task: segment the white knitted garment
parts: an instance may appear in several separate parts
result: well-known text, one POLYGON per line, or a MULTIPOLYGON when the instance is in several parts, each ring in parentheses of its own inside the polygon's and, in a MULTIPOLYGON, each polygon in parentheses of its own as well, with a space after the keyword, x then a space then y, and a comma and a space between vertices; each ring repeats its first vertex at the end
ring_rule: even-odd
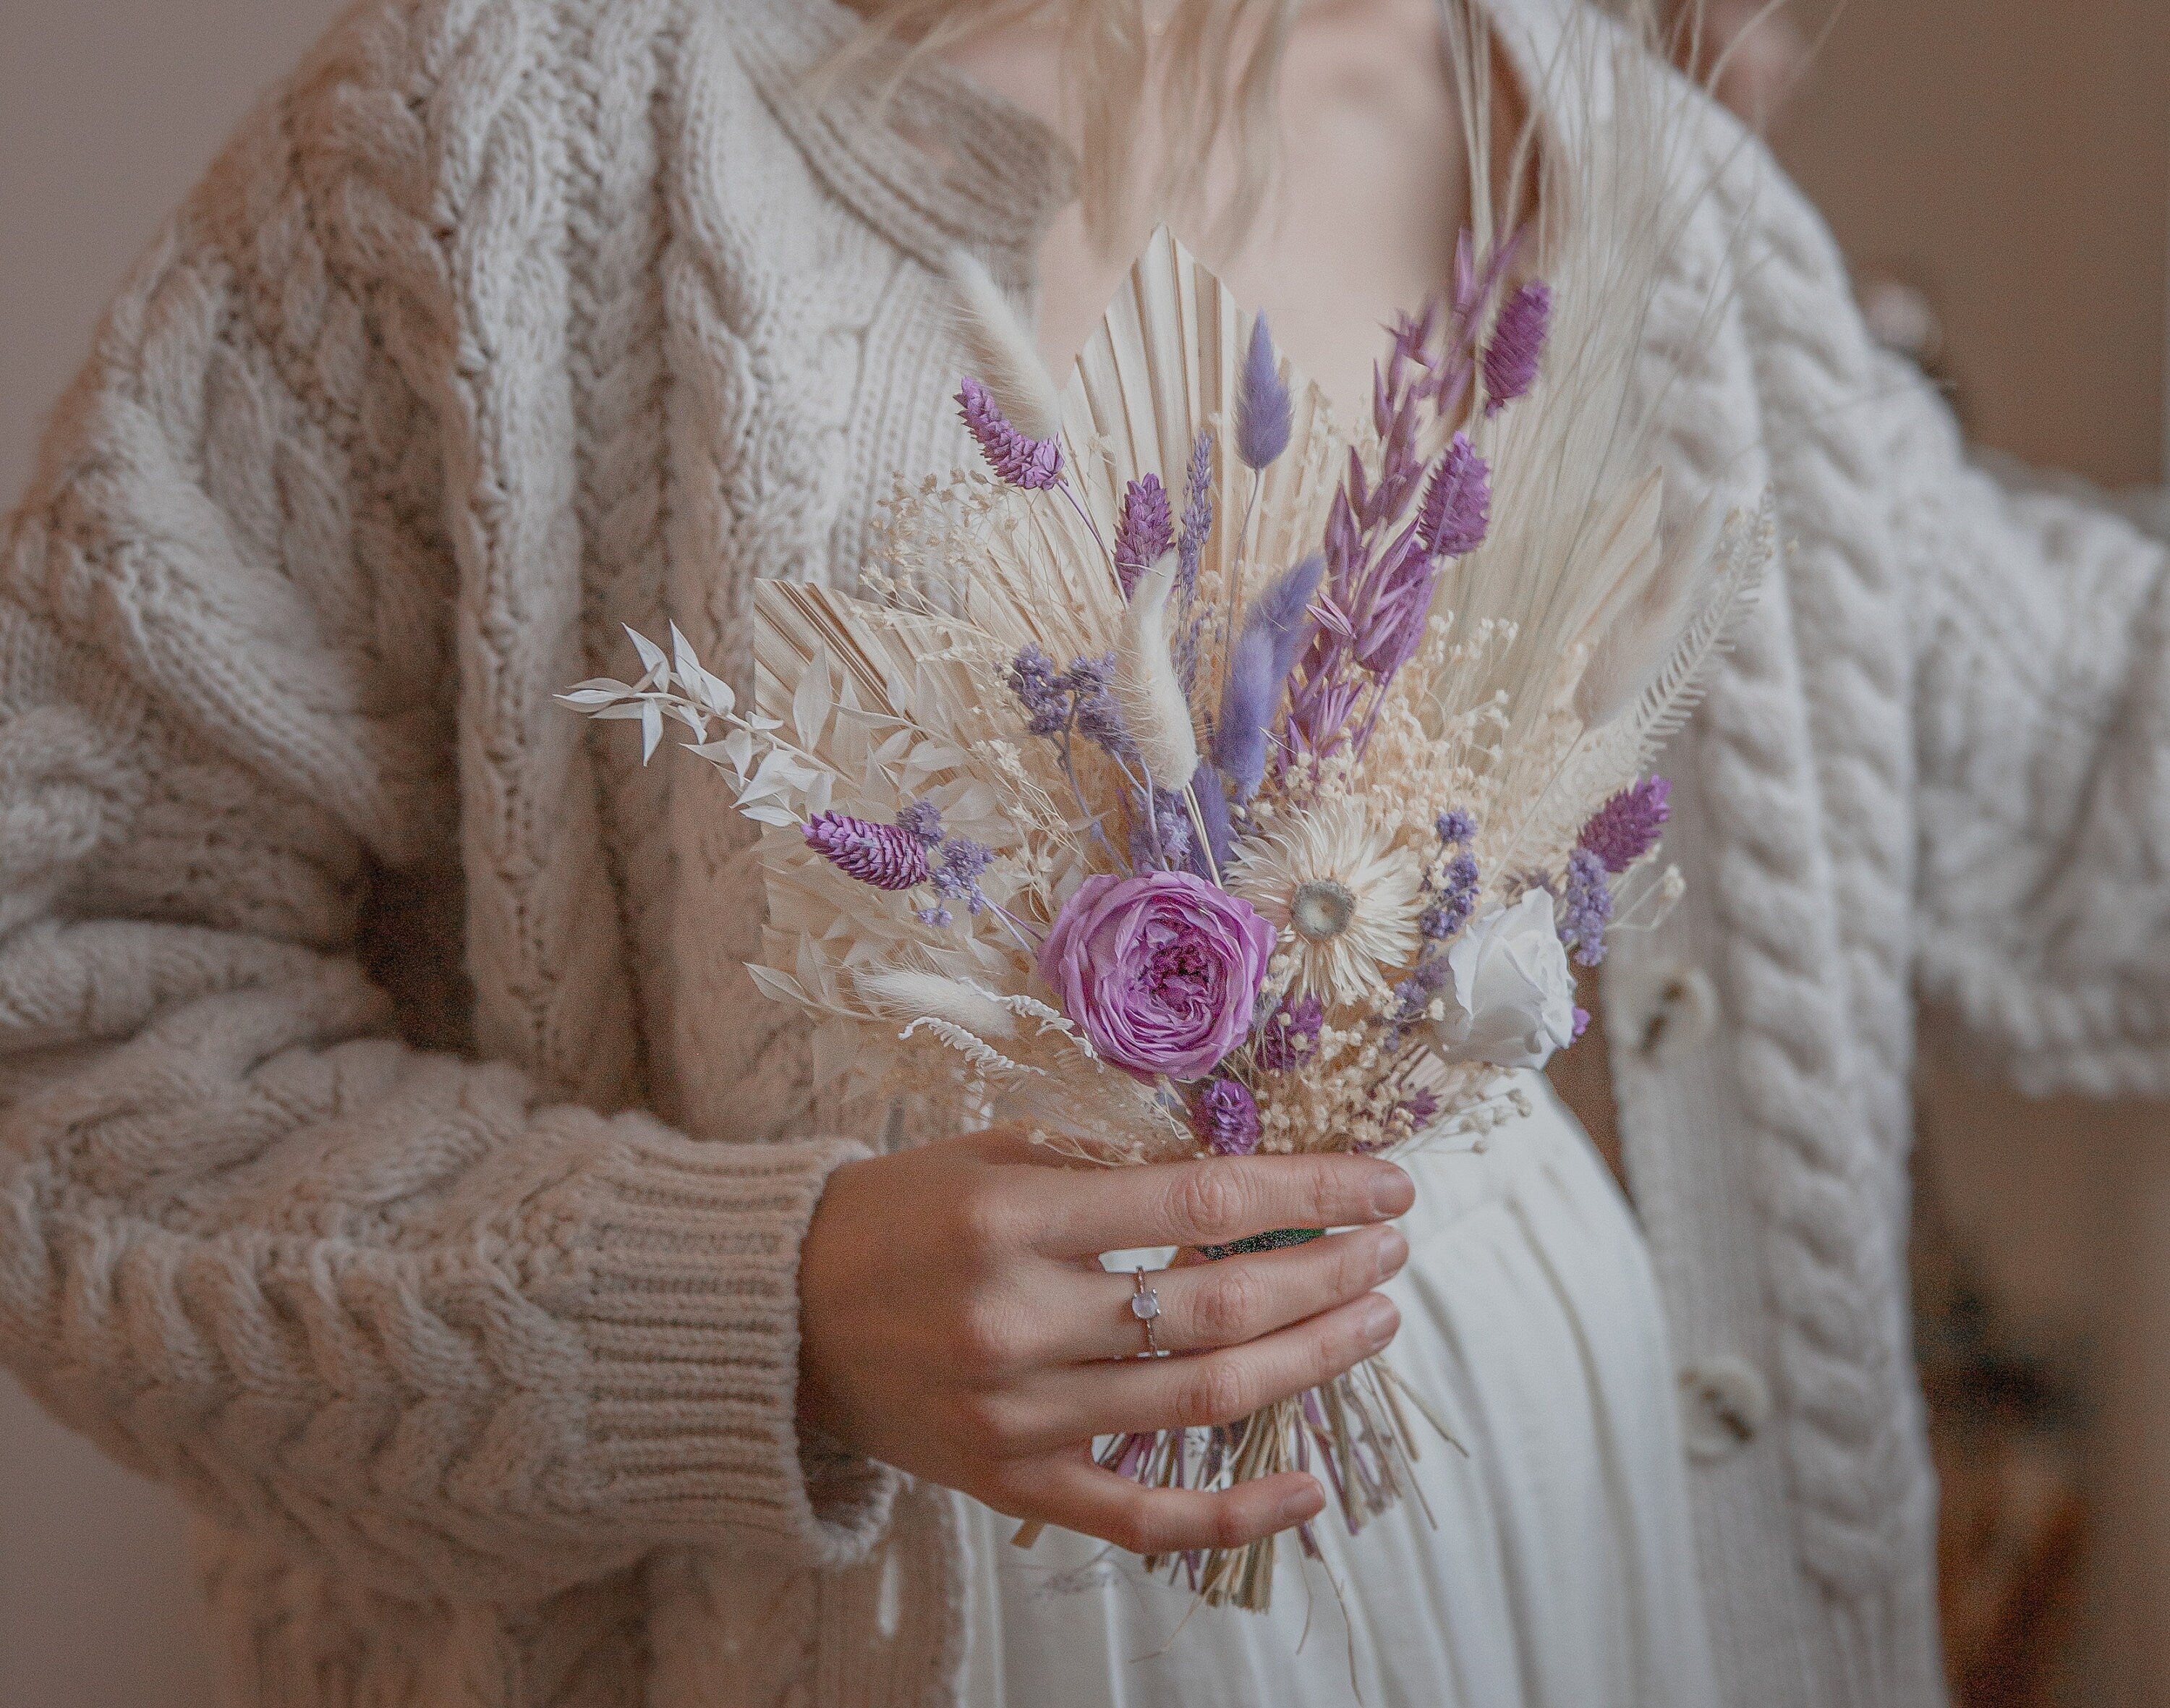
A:
MULTIPOLYGON (((800 1036, 737 970, 757 923, 743 839, 697 768, 651 767, 548 702, 556 687, 621 664, 619 624, 681 620, 697 643, 742 672, 749 582, 761 574, 849 581, 890 479, 961 460, 938 262, 961 242, 1021 292, 1068 166, 1040 127, 938 72, 906 88, 888 126, 858 103, 817 108, 796 74, 849 24, 831 0, 366 0, 249 121, 118 298, 0 549, 0 1356, 59 1414, 195 1503, 232 1700, 270 1708, 350 1705, 945 1705, 954 1700, 965 1580, 949 1501, 794 1437, 796 1246, 826 1172, 858 1146, 828 1136, 800 1036), (694 1047, 731 1016, 725 1060, 694 1047)), ((1661 933, 1621 942, 1608 991, 1632 1171, 1683 1358, 1745 1365, 1777 1394, 1773 1425, 1694 1471, 1697 1536, 1728 1699, 1768 1708, 1918 1708, 1940 1700, 1929 1551, 1932 1500, 1906 1347, 1903 1262, 1911 981, 1952 1003, 2031 1088, 2170 1090, 2170 675, 2162 554, 2119 521, 2048 493, 2014 498, 1968 466, 1932 395, 1870 350, 1828 237, 1760 151, 1708 110, 1682 161, 1683 194, 1705 179, 1649 338, 1681 490, 1773 487, 1788 555, 1705 708, 1667 758, 1691 900, 1661 933), (1687 968, 1707 972, 1718 1020, 1706 1042, 1660 1041, 1637 997, 1687 968)), ((1563 0, 1524 0, 1537 64, 1563 0)))

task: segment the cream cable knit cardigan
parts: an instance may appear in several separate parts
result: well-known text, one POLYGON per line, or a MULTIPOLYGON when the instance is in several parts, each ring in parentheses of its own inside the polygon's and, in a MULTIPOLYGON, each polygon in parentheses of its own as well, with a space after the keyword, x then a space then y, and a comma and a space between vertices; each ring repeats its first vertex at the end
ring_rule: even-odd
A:
MULTIPOLYGON (((849 24, 831 0, 366 0, 253 119, 136 270, 58 415, 0 563, 0 1350, 54 1411, 193 1502, 232 1700, 274 1706, 950 1703, 967 1609, 949 1501, 794 1437, 795 1248, 827 1171, 860 1147, 824 1129, 801 1039, 733 970, 753 932, 746 869, 714 789, 550 708, 553 688, 621 661, 617 624, 678 619, 740 666, 751 576, 850 577, 890 469, 946 469, 962 457, 935 262, 964 242, 1016 289, 1067 182, 1058 147, 1031 121, 938 74, 908 88, 895 116, 916 149, 857 107, 816 109, 793 75, 849 24)), ((1948 1000, 2030 1088, 2170 1090, 2170 645, 2163 554, 2120 522, 2055 496, 2012 497, 1969 468, 1935 399, 1870 348, 1820 222, 1714 112, 1681 175, 1717 186, 1691 219, 1649 344, 1682 490, 1774 488, 1790 553, 1708 703, 1668 758, 1690 902, 1662 933, 1622 943, 1609 995, 1632 1171, 1692 1391, 1722 1408, 1693 1483, 1699 1545, 1729 1699, 1759 1708, 1922 1708, 1940 1700, 1930 1570, 1932 1500, 1907 1347, 1903 1265, 1911 991, 1948 1000)), ((1522 0, 1539 56, 1559 0, 1522 0)))

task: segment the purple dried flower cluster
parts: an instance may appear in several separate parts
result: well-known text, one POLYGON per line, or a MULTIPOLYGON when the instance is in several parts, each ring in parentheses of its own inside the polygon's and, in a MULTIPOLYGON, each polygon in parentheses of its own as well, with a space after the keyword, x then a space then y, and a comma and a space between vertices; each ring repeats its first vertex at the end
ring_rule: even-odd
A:
POLYGON ((901 825, 883 825, 833 811, 824 811, 808 820, 803 833, 806 843, 850 877, 885 891, 905 891, 928 880, 931 870, 927 847, 911 829, 901 825))
POLYGON ((1601 964, 1606 954, 1605 933, 1614 910, 1605 864, 1600 857, 1587 849, 1577 849, 1569 855, 1564 882, 1558 897, 1559 933, 1562 943, 1571 950, 1577 963, 1590 968, 1601 964))
POLYGON ((1015 656, 1008 672, 1008 683, 1026 715, 1029 732, 1040 736, 1066 736, 1074 730, 1121 762, 1126 762, 1135 752, 1110 685, 1114 670, 1113 655, 1076 659, 1061 671, 1038 645, 1028 645, 1015 656))
POLYGON ((1253 471, 1263 471, 1277 459, 1287 447, 1291 434, 1291 404, 1288 389, 1280 375, 1278 361, 1265 317, 1261 313, 1254 321, 1237 389, 1236 442, 1239 458, 1253 471))
MULTIPOLYGON (((965 902, 970 914, 976 917, 988 904, 981 891, 980 880, 994 857, 990 847, 964 838, 950 838, 943 846, 940 860, 930 874, 938 894, 943 901, 965 902)), ((927 910, 942 917, 927 922, 945 926, 951 923, 947 908, 927 910)))
POLYGON ((922 800, 907 806, 899 811, 895 823, 930 849, 939 845, 943 838, 940 811, 932 800, 922 800))
POLYGON ((1260 1068, 1271 1074, 1294 1071, 1316 1050, 1323 1021, 1323 1004, 1316 994, 1310 994, 1283 1005, 1261 1025, 1255 1046, 1255 1057, 1260 1068))
POLYGON ((1141 793, 1134 797, 1129 850, 1133 870, 1140 873, 1154 870, 1192 870, 1205 876, 1180 792, 1156 790, 1150 812, 1141 793))
POLYGON ((1476 822, 1470 814, 1461 809, 1451 809, 1440 814, 1435 821, 1435 831, 1441 843, 1449 846, 1466 845, 1473 841, 1477 832, 1476 822))
POLYGON ((1480 886, 1480 872, 1472 854, 1462 852, 1448 863, 1443 884, 1422 916, 1419 926, 1423 937, 1433 943, 1445 942, 1460 933, 1475 910, 1480 886))
POLYGON ((1011 424, 983 384, 966 376, 955 399, 966 425, 991 471, 1005 483, 1029 490, 1054 486, 1061 476, 1061 453, 1058 441, 1033 439, 1011 424))
POLYGON ((1412 1132, 1420 1133, 1437 1116, 1440 1105, 1437 1095, 1431 1091, 1420 1090, 1398 1105, 1398 1112, 1406 1116, 1412 1132))
POLYGON ((1549 329, 1553 298, 1549 287, 1541 281, 1524 285, 1513 294, 1500 312, 1483 360, 1489 412, 1495 413, 1507 404, 1526 395, 1536 383, 1549 329))
POLYGON ((1652 777, 1613 795, 1592 817, 1579 835, 1579 846, 1598 857, 1608 872, 1618 875, 1654 848, 1670 817, 1670 781, 1661 777, 1652 777))
POLYGON ((1247 1156, 1256 1152, 1263 1128, 1254 1095, 1240 1081, 1226 1078, 1210 1080, 1194 1098, 1189 1121, 1198 1139, 1217 1155, 1247 1156))
POLYGON ((1168 494, 1157 475, 1149 472, 1128 484, 1113 549, 1118 576, 1126 598, 1133 592, 1137 578, 1173 546, 1174 536, 1168 494))

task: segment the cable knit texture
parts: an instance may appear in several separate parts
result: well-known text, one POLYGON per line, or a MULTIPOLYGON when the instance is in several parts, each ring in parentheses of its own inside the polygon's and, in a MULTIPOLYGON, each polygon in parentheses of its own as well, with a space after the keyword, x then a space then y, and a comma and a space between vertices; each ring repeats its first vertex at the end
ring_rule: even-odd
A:
MULTIPOLYGON (((849 581, 889 481, 963 460, 939 263, 963 243, 1019 292, 1070 168, 1044 130, 941 72, 905 85, 889 112, 815 102, 798 74, 851 24, 830 0, 366 0, 249 122, 124 288, 55 423, 0 569, 0 1353, 55 1412, 191 1500, 231 1697, 255 1705, 937 1705, 955 1700, 969 1576, 950 1501, 794 1433, 796 1249, 828 1170, 858 1152, 814 1081, 804 1031, 750 988, 760 897, 745 832, 692 768, 639 767, 625 744, 548 706, 553 688, 621 664, 619 624, 677 621, 741 677, 754 576, 849 581)), ((1706 704, 1666 758, 1690 901, 1660 933, 1621 942, 1608 1008, 1684 960, 1709 970, 1718 1023, 1702 1047, 1638 1048, 1649 1016, 1613 1014, 1630 1165, 1682 1356, 1745 1358, 1777 1391, 1776 1426, 1694 1481, 1697 1533, 1729 1699, 1769 1708, 1935 1704, 1930 1486, 1906 1341, 1903 1253, 1912 991, 1950 1003, 2030 1089, 2170 1091, 2170 624, 2162 551, 2103 509, 1973 470, 1932 394, 1871 349, 1828 235, 1753 142, 1697 104, 1680 159, 1684 226, 1647 340, 1676 502, 1718 484, 1775 492, 1787 554, 1706 704)), ((1565 0, 1506 0, 1529 67, 1553 52, 1565 0)), ((1563 120, 1563 144, 1603 146, 1604 103, 1563 120)))

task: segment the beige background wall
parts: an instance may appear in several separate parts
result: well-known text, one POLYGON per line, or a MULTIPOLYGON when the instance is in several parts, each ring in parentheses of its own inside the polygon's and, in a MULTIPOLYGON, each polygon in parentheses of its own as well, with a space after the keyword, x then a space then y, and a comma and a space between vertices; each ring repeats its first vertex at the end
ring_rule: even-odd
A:
MULTIPOLYGON (((1976 427, 1999 447, 2119 483, 2151 479, 2161 466, 2166 254, 2170 253, 2170 8, 2161 0, 1852 0, 1828 43, 1811 93, 1780 137, 1788 162, 1828 209, 1852 254, 1911 272, 1939 297, 1976 427)), ((21 486, 39 415, 81 355, 98 303, 255 88, 290 62, 334 8, 323 0, 0 0, 0 505, 21 486)), ((2025 1320, 2043 1336, 2127 1349, 2116 1467, 2130 1532, 2120 1544, 2130 1582, 2170 1584, 2170 1561, 2152 1557, 2148 1538, 2170 1536, 2170 1488, 2159 1473, 2162 1431, 2142 1427, 2170 1380, 2170 1154, 2159 1118, 2085 1111, 2040 1113, 1949 1086, 1937 1099, 1938 1159, 1960 1219, 1989 1245, 2025 1320), (2114 1336, 2101 1306, 2124 1307, 2114 1336)), ((199 1708, 209 1695, 184 1586, 179 1518, 170 1499, 106 1464, 0 1379, 0 1701, 8 1708, 199 1708)), ((2120 1703, 2170 1702, 2170 1654, 2122 1673, 2120 1703)), ((2122 1614, 2128 1655, 2146 1654, 2145 1598, 2122 1614)))
MULTIPOLYGON (((2002 451, 2118 485, 2159 480, 2163 462, 2166 266, 2170 266, 2170 6, 2162 0, 1853 0, 1839 15, 1802 99, 1779 125, 1781 155, 1821 206, 1856 263, 1886 267, 1927 289, 1944 313, 1949 366, 1975 436, 2002 451)), ((2170 1111, 2072 1103, 2033 1106, 1985 1087, 1935 1055, 1925 1076, 1923 1179, 1993 1284, 2002 1324, 2018 1348, 2085 1369, 2094 1383, 2092 1609, 2077 1686, 2089 1708, 2162 1708, 2170 1704, 2170 1111)))
MULTIPOLYGON (((185 190, 259 88, 289 66, 336 9, 334 0, 0 0, 0 510, 13 505, 24 481, 39 420, 83 356, 99 308, 160 219, 185 190)), ((92 1448, 51 1423, 8 1379, 0 1375, 0 1708, 206 1708, 212 1699, 187 1577, 181 1511, 170 1496, 110 1465, 92 1448)))

